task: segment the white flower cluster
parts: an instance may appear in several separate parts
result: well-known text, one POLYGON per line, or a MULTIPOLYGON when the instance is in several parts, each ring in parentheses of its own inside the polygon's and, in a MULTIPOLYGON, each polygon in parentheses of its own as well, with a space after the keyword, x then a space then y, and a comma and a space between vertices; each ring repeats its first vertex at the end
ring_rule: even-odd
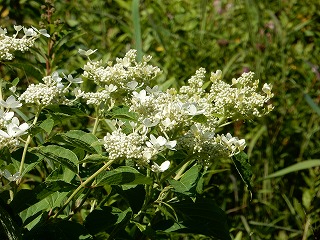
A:
POLYGON ((109 158, 112 159, 126 159, 124 158, 133 159, 142 159, 143 157, 143 145, 144 145, 147 138, 145 134, 139 134, 138 132, 134 132, 127 135, 126 134, 122 132, 121 128, 120 128, 110 133, 112 134, 108 133, 104 138, 104 146, 107 151, 109 154, 109 158))
MULTIPOLYGON (((109 155, 109 159, 130 159, 134 160, 141 165, 145 165, 149 163, 151 159, 161 152, 167 149, 174 150, 177 142, 175 141, 171 141, 162 136, 155 137, 152 133, 148 136, 148 128, 144 126, 140 130, 136 130, 133 128, 137 125, 132 122, 129 122, 132 127, 132 132, 128 134, 124 133, 121 127, 125 124, 121 121, 113 121, 114 126, 119 125, 112 133, 107 133, 103 140, 104 142, 104 146, 109 155)), ((156 172, 161 172, 165 170, 170 166, 170 162, 165 164, 161 167, 154 162, 151 169, 156 172)))
POLYGON ((192 78, 188 81, 189 85, 181 87, 179 92, 174 89, 169 89, 165 92, 160 91, 157 86, 152 88, 146 87, 146 90, 141 90, 139 93, 134 91, 132 97, 130 110, 139 114, 139 121, 144 123, 147 127, 159 125, 163 131, 169 131, 176 128, 183 129, 187 129, 196 122, 195 117, 201 115, 203 115, 206 119, 206 125, 213 129, 217 126, 218 120, 217 115, 214 111, 214 107, 212 103, 208 98, 208 94, 202 88, 205 75, 205 70, 201 67, 192 78))
POLYGON ((221 75, 220 71, 215 73, 212 73, 211 78, 212 84, 208 98, 214 104, 213 110, 214 112, 227 118, 250 118, 256 116, 261 116, 271 111, 273 107, 268 102, 273 95, 271 92, 272 86, 265 83, 262 89, 263 94, 257 92, 259 83, 259 80, 253 80, 254 72, 243 73, 238 79, 232 79, 232 83, 231 85, 221 80, 221 75))
POLYGON ((7 147, 12 150, 13 149, 19 144, 19 137, 24 134, 25 134, 28 129, 29 129, 29 125, 26 123, 20 124, 18 117, 14 117, 14 112, 10 111, 10 109, 13 109, 21 107, 23 105, 18 101, 16 101, 15 97, 11 95, 12 96, 8 97, 6 101, 5 101, 1 99, 0 102, 0 106, 4 109, 0 109, 0 149, 7 147))
MULTIPOLYGON (((220 128, 224 122, 231 118, 236 119, 264 115, 273 108, 266 104, 272 96, 270 85, 266 84, 262 87, 261 93, 257 92, 259 80, 253 81, 253 73, 245 73, 237 79, 233 79, 231 85, 221 81, 222 71, 213 72, 210 79, 212 83, 209 91, 204 91, 205 69, 201 68, 188 81, 188 85, 181 87, 180 90, 172 89, 161 91, 158 86, 151 87, 150 80, 154 79, 160 72, 159 68, 149 65, 150 56, 144 57, 141 63, 136 62, 136 50, 131 50, 122 58, 118 58, 115 64, 103 67, 101 62, 89 60, 85 66, 83 76, 93 80, 97 86, 97 90, 93 92, 85 92, 78 88, 74 89, 75 99, 84 99, 86 103, 98 106, 103 110, 107 111, 118 105, 128 104, 129 110, 137 116, 137 122, 114 120, 112 130, 103 139, 103 143, 110 159, 118 160, 125 159, 131 159, 142 165, 148 165, 152 160, 151 171, 162 172, 169 168, 170 164, 168 160, 158 165, 160 153, 164 157, 166 151, 171 150, 181 149, 191 154, 197 155, 198 160, 206 163, 221 158, 227 158, 243 151, 246 145, 245 140, 234 137, 229 133, 225 134, 215 134, 215 129, 220 128)), ((52 74, 54 75, 43 78, 44 83, 32 85, 20 96, 20 100, 30 103, 35 103, 42 106, 54 103, 68 104, 71 102, 64 96, 71 83, 81 83, 82 79, 74 78, 70 75, 64 77, 70 84, 66 88, 62 83, 58 73, 52 74)), ((96 50, 79 50, 80 53, 88 57, 96 50)))
POLYGON ((7 29, 5 28, 1 28, 0 26, 0 60, 12 60, 14 57, 12 53, 14 51, 19 51, 24 52, 29 50, 29 48, 33 46, 36 39, 41 35, 43 35, 47 37, 51 37, 50 36, 44 29, 38 30, 37 29, 33 27, 29 28, 26 28, 22 26, 14 26, 16 33, 11 37, 7 36, 7 29), (22 38, 17 38, 18 34, 22 30, 24 34, 22 38))
POLYGON ((74 78, 70 75, 64 78, 69 81, 69 85, 65 87, 62 82, 62 77, 61 79, 56 71, 51 76, 47 76, 42 79, 44 83, 33 84, 29 85, 25 92, 20 95, 19 100, 28 103, 35 104, 42 107, 47 106, 51 104, 64 104, 69 105, 73 102, 69 100, 65 96, 68 91, 69 86, 74 83, 81 83, 83 79, 79 78, 74 78))
POLYGON ((168 141, 165 137, 161 136, 155 137, 152 133, 148 138, 148 129, 145 127, 139 131, 133 129, 132 133, 126 134, 124 133, 120 125, 116 130, 111 133, 107 133, 107 134, 104 138, 104 146, 109 154, 109 158, 114 159, 121 159, 125 158, 138 160, 142 160, 148 162, 154 156, 163 151, 167 149, 174 149, 177 141, 168 141))
POLYGON ((222 158, 228 158, 239 153, 244 150, 246 144, 244 139, 240 139, 240 141, 237 137, 233 137, 230 133, 219 135, 218 133, 216 136, 213 130, 202 124, 197 123, 192 125, 189 131, 184 135, 178 139, 178 144, 177 148, 186 150, 190 154, 194 154, 198 153, 199 159, 200 160, 205 163, 210 163, 210 161, 215 160, 222 158))
POLYGON ((76 97, 78 98, 82 98, 87 101, 86 102, 88 105, 91 104, 98 106, 101 104, 109 105, 110 108, 112 108, 113 104, 113 100, 111 94, 111 93, 116 91, 117 89, 117 87, 112 84, 108 85, 106 85, 105 88, 100 90, 101 91, 93 92, 85 92, 78 88, 74 91, 76 97))
POLYGON ((130 111, 137 113, 139 122, 149 128, 156 128, 158 133, 161 133, 166 136, 178 136, 177 143, 177 149, 183 149, 187 151, 191 154, 199 153, 203 157, 204 154, 208 160, 230 157, 244 150, 246 145, 245 140, 234 137, 229 133, 219 135, 215 135, 215 128, 219 128, 223 122, 230 118, 236 119, 262 115, 268 113, 272 108, 271 104, 265 108, 267 101, 273 96, 270 85, 265 84, 262 89, 262 94, 256 92, 258 87, 258 81, 252 81, 253 73, 244 73, 239 79, 233 79, 232 86, 220 80, 222 74, 220 70, 210 76, 213 83, 209 92, 205 92, 203 88, 205 73, 205 69, 200 68, 192 78, 188 81, 188 85, 180 88, 180 92, 174 89, 170 89, 165 92, 160 91, 157 87, 147 87, 139 92, 134 91, 132 95, 130 111))
MULTIPOLYGON (((101 61, 89 61, 84 67, 84 71, 83 75, 88 78, 93 80, 99 86, 104 87, 107 85, 111 85, 116 86, 118 91, 129 91, 134 89, 141 84, 147 84, 157 76, 162 71, 158 68, 147 63, 151 60, 151 56, 144 56, 141 62, 136 62, 137 50, 129 50, 123 58, 117 58, 115 64, 109 63, 109 66, 103 67, 101 61)), ((91 50, 90 54, 93 52, 91 50)))
POLYGON ((188 120, 190 117, 188 110, 189 105, 182 102, 179 98, 179 96, 175 90, 171 89, 165 92, 161 92, 156 88, 153 89, 147 88, 147 90, 141 90, 139 93, 134 91, 131 101, 130 111, 138 113, 139 117, 139 121, 143 123, 146 127, 152 127, 158 125, 165 131, 170 130, 178 126, 185 126, 189 124, 188 120))

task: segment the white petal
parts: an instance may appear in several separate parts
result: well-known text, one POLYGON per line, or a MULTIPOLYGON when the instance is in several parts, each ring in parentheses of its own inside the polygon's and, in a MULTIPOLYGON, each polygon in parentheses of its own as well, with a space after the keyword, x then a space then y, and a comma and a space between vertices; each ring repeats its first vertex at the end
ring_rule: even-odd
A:
POLYGON ((160 146, 164 146, 167 142, 167 141, 164 137, 160 136, 159 136, 156 141, 160 146))
POLYGON ((12 95, 8 97, 6 101, 7 108, 17 108, 22 106, 22 104, 18 101, 16 101, 15 97, 12 95))
POLYGON ((4 117, 4 120, 8 121, 13 118, 14 114, 14 112, 7 112, 9 113, 5 113, 3 119, 4 117))
POLYGON ((22 29, 22 26, 20 25, 14 25, 14 29, 18 32, 22 29))
POLYGON ((21 131, 27 131, 25 130, 29 129, 29 125, 26 123, 24 123, 20 125, 19 128, 21 131))
POLYGON ((170 160, 169 162, 168 160, 164 162, 160 165, 159 170, 161 172, 163 172, 167 170, 170 166, 170 160))
POLYGON ((173 150, 176 145, 177 141, 175 140, 173 141, 169 141, 166 143, 166 147, 173 150))
POLYGON ((17 125, 15 126, 19 126, 20 123, 18 118, 17 117, 13 117, 11 123, 12 124, 17 125))
POLYGON ((47 32, 47 30, 45 29, 40 29, 39 32, 41 34, 44 36, 49 38, 50 36, 47 32))
POLYGON ((0 134, 1 136, 6 138, 10 138, 10 135, 7 134, 9 133, 7 133, 2 130, 0 130, 0 134))
POLYGON ((132 90, 133 90, 138 86, 138 82, 134 81, 132 81, 128 83, 127 82, 127 86, 132 90))

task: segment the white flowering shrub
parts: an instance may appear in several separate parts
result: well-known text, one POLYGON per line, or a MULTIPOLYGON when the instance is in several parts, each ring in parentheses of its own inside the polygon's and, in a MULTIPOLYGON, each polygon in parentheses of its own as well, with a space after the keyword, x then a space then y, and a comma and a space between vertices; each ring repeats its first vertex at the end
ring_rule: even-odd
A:
MULTIPOLYGON (((42 82, 29 84, 23 92, 13 91, 15 95, 5 96, 2 88, 0 103, 0 167, 1 181, 0 192, 7 192, 7 203, 22 223, 17 234, 28 239, 41 239, 44 230, 53 231, 57 228, 64 232, 63 225, 77 228, 83 235, 81 239, 90 239, 101 234, 111 239, 123 236, 134 238, 132 231, 137 231, 149 238, 161 238, 175 232, 192 232, 223 239, 230 239, 225 214, 211 199, 201 197, 205 186, 203 179, 213 163, 231 159, 245 182, 250 189, 250 166, 244 152, 246 141, 224 130, 227 124, 233 121, 263 116, 273 109, 269 101, 272 97, 271 86, 266 83, 261 87, 252 72, 244 73, 229 83, 223 80, 221 70, 214 72, 207 79, 205 69, 201 68, 179 89, 161 89, 155 82, 161 72, 159 68, 150 64, 151 56, 145 56, 140 63, 136 61, 137 50, 129 50, 123 58, 117 58, 115 63, 90 60, 93 50, 84 51, 80 49, 79 53, 89 58, 83 67, 83 74, 77 76, 57 71, 43 77, 42 82), (70 124, 71 119, 86 119, 86 125, 74 129, 70 124), (24 189, 26 181, 37 181, 33 189, 24 189), (84 80, 91 82, 90 90, 83 85, 84 80)), ((41 34, 49 37, 46 31, 16 26, 17 33, 12 37, 7 37, 5 29, 0 29, 0 61, 13 59, 13 51, 27 51, 41 34), (16 39, 21 28, 25 35, 20 39, 16 39)))

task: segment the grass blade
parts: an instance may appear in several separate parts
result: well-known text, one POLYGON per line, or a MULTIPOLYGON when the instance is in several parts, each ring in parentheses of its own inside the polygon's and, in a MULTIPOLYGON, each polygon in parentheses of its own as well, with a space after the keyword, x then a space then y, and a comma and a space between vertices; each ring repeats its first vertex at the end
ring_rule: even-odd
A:
POLYGON ((142 46, 141 29, 140 22, 139 5, 139 0, 133 0, 132 3, 132 16, 134 31, 133 33, 134 37, 134 44, 135 48, 137 51, 137 61, 141 61, 143 53, 142 52, 142 46))
POLYGON ((320 166, 320 159, 316 159, 312 160, 308 160, 294 164, 286 168, 280 170, 269 175, 265 178, 263 179, 268 179, 278 177, 280 177, 289 173, 311 168, 313 167, 320 166))
POLYGON ((314 111, 320 116, 320 109, 319 107, 307 93, 305 93, 304 96, 304 98, 309 105, 313 110, 314 111))

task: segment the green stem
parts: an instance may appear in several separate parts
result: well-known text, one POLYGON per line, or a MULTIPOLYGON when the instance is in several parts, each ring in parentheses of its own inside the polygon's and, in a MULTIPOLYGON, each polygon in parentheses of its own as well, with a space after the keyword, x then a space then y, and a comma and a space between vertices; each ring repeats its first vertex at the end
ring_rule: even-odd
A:
MULTIPOLYGON (((4 79, 0 78, 0 100, 3 100, 2 89, 3 80, 4 79)), ((4 110, 4 107, 2 106, 1 105, 0 109, 4 110)))
POLYGON ((92 134, 96 135, 94 134, 96 133, 98 126, 100 120, 98 115, 95 120, 95 121, 92 133, 92 134))
MULTIPOLYGON (((23 152, 20 164, 19 170, 20 176, 22 173, 24 164, 27 152, 28 147, 32 139, 31 135, 29 134, 25 143, 23 152)), ((39 108, 39 111, 38 109, 37 113, 34 118, 32 125, 35 125, 37 122, 40 112, 41 112, 41 108, 39 108)), ((20 184, 21 178, 18 180, 17 181, 17 185, 20 184)))
POLYGON ((223 117, 220 118, 217 124, 218 127, 221 127, 222 124, 227 118, 223 116, 223 117))
POLYGON ((78 187, 69 197, 64 204, 59 210, 53 217, 54 218, 56 218, 66 207, 71 201, 76 194, 90 182, 98 175, 110 166, 115 160, 111 160, 106 163, 98 170, 85 181, 81 183, 78 187))
POLYGON ((160 180, 160 184, 161 184, 171 176, 178 170, 181 169, 179 168, 184 169, 178 172, 179 176, 182 175, 182 174, 186 167, 185 165, 188 165, 190 161, 192 161, 194 157, 193 153, 192 155, 187 158, 184 160, 178 165, 174 168, 173 168, 167 172, 167 174, 160 180))
POLYGON ((97 130, 100 119, 99 116, 100 116, 99 113, 100 115, 99 111, 99 107, 96 107, 96 113, 97 117, 96 117, 92 133, 92 134, 96 135, 95 134, 97 130))
POLYGON ((175 180, 179 180, 186 169, 190 163, 191 162, 186 162, 179 170, 174 178, 175 180))

